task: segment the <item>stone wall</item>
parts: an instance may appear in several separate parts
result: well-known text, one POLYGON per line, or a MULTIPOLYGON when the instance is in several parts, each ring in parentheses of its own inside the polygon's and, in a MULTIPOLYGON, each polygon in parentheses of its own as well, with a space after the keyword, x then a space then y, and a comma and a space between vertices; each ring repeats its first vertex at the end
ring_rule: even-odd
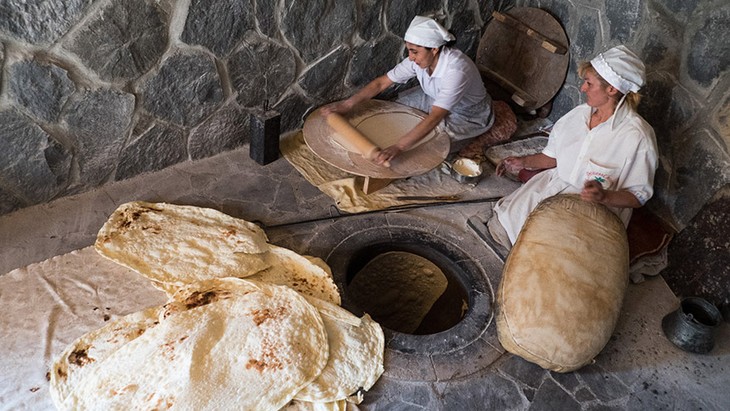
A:
POLYGON ((342 98, 390 68, 403 57, 402 35, 415 14, 437 13, 459 38, 456 46, 474 56, 484 22, 491 13, 492 3, 473 0, 410 0, 406 1, 362 0, 61 0, 32 1, 0 0, 0 198, 0 214, 90 189, 114 181, 227 151, 248 143, 250 115, 270 108, 281 113, 282 132, 299 128, 307 111, 324 103, 342 98))
POLYGON ((239 147, 249 141, 249 114, 268 107, 282 113, 282 132, 299 128, 309 109, 343 97, 387 70, 403 56, 402 35, 415 14, 438 13, 457 36, 457 46, 472 56, 492 11, 518 6, 538 7, 549 11, 563 23, 570 40, 571 65, 565 85, 555 99, 551 119, 556 119, 581 101, 580 82, 575 73, 576 64, 616 44, 626 44, 640 55, 647 64, 648 82, 640 111, 655 128, 662 160, 649 208, 680 231, 730 179, 729 155, 730 135, 730 46, 726 39, 730 25, 730 4, 725 0, 525 0, 489 1, 467 0, 125 0, 55 0, 40 1, 0 0, 0 61, 2 81, 0 92, 0 214, 130 177, 239 147))

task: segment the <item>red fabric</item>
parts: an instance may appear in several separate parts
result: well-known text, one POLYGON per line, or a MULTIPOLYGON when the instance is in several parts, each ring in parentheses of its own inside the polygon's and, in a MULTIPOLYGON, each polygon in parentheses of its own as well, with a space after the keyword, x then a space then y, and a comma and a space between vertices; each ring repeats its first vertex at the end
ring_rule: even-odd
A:
POLYGON ((495 118, 494 122, 492 127, 484 133, 476 137, 465 147, 459 152, 459 156, 476 160, 481 162, 486 159, 485 152, 486 148, 509 140, 517 128, 517 119, 515 114, 506 102, 494 100, 492 104, 492 108, 495 118))
POLYGON ((518 174, 518 178, 520 182, 525 183, 537 174, 547 169, 541 169, 533 170, 521 169, 518 174))

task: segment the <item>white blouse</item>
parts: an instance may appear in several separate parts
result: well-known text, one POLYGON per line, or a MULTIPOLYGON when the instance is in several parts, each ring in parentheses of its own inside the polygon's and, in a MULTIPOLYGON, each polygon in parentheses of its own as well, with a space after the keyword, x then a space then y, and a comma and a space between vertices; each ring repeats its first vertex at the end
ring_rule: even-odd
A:
MULTIPOLYGON (((620 105, 612 117, 590 130, 589 123, 593 109, 585 103, 565 114, 554 126, 543 154, 556 159, 557 167, 536 175, 516 191, 500 200, 495 207, 495 213, 506 230, 513 245, 530 212, 545 198, 561 193, 580 193, 586 180, 598 180, 606 189, 630 191, 643 206, 653 195, 654 175, 658 165, 657 147, 653 129, 643 118, 624 104, 620 105)), ((631 214, 631 208, 611 208, 627 226, 631 214)))

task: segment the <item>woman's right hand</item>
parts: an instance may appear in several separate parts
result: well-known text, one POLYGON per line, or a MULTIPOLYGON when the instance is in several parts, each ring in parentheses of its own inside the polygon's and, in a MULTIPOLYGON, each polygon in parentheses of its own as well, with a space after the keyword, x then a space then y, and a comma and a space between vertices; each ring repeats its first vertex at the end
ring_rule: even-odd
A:
POLYGON ((524 157, 517 157, 512 156, 504 158, 497 166, 496 169, 496 173, 499 177, 505 174, 505 172, 516 175, 520 172, 519 171, 525 168, 525 161, 524 157))
POLYGON ((343 100, 325 105, 321 109, 321 115, 325 117, 333 113, 346 114, 351 111, 354 105, 349 99, 345 99, 347 100, 343 100))

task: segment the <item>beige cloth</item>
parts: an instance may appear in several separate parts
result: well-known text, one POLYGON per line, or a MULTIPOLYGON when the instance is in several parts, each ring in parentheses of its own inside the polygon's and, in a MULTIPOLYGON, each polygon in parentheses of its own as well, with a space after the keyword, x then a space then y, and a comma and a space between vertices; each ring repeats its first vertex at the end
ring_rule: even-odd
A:
POLYGON ((154 288, 146 278, 101 256, 91 247, 82 249, 35 264, 14 270, 0 277, 0 305, 3 309, 3 316, 0 322, 0 344, 3 348, 0 358, 4 370, 0 374, 0 408, 18 410, 55 410, 51 401, 47 376, 52 362, 70 343, 83 334, 99 328, 112 319, 165 303, 167 299, 164 293, 154 288))
POLYGON ((460 184, 450 176, 444 173, 437 167, 425 174, 418 176, 396 180, 386 187, 368 195, 363 192, 360 181, 361 178, 345 172, 327 163, 310 150, 306 144, 301 131, 284 137, 281 142, 280 148, 283 155, 302 175, 306 179, 324 193, 333 199, 340 210, 351 213, 379 210, 417 203, 413 200, 397 200, 398 196, 459 196, 469 191, 472 187, 468 185, 460 184))

